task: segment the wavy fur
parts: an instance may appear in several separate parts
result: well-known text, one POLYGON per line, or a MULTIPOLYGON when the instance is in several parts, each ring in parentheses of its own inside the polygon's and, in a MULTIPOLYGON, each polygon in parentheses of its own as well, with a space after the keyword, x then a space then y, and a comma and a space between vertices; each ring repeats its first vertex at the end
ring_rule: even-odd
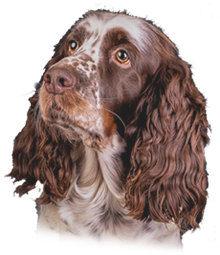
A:
POLYGON ((114 234, 121 233, 129 236, 155 239, 180 244, 179 232, 197 228, 202 219, 206 202, 208 182, 204 149, 209 140, 207 133, 209 127, 205 110, 206 100, 196 87, 192 79, 191 66, 180 58, 177 48, 163 32, 151 22, 122 13, 112 13, 100 10, 95 12, 89 12, 70 29, 55 47, 55 54, 45 67, 45 72, 32 98, 26 125, 15 139, 13 155, 13 168, 9 176, 17 181, 24 180, 23 184, 17 187, 15 191, 21 196, 34 188, 37 181, 43 184, 43 192, 37 203, 43 205, 40 209, 40 222, 49 222, 49 228, 59 229, 61 225, 73 233, 104 234, 109 231, 114 234), (117 60, 116 53, 122 50, 129 55, 129 62, 123 63, 117 60), (73 40, 78 43, 76 51, 70 51, 68 47, 73 40))

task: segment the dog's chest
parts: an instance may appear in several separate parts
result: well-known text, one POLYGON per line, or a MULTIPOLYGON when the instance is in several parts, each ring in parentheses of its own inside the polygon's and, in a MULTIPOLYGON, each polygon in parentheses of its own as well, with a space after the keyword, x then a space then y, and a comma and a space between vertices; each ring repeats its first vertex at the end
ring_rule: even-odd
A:
POLYGON ((119 146, 107 151, 99 153, 85 146, 85 155, 83 163, 79 164, 78 169, 74 169, 74 173, 71 187, 65 200, 56 205, 52 204, 41 206, 40 212, 39 223, 40 227, 43 225, 60 233, 71 233, 78 236, 95 236, 100 238, 104 238, 110 236, 116 236, 121 239, 128 239, 132 240, 137 239, 146 242, 154 240, 156 242, 173 244, 178 246, 181 245, 179 231, 175 224, 166 224, 154 222, 147 223, 135 220, 128 215, 128 211, 125 207, 124 189, 119 177, 119 172, 123 166, 119 156, 123 150, 123 146, 119 146))

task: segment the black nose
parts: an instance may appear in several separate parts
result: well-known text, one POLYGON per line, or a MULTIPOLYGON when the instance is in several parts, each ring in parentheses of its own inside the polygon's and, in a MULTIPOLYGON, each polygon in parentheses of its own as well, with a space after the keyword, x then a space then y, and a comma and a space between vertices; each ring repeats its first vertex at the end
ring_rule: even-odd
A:
POLYGON ((48 93, 57 94, 62 94, 68 89, 70 89, 74 87, 76 83, 76 77, 70 73, 70 72, 65 69, 54 67, 47 71, 44 75, 44 80, 46 89, 48 93))

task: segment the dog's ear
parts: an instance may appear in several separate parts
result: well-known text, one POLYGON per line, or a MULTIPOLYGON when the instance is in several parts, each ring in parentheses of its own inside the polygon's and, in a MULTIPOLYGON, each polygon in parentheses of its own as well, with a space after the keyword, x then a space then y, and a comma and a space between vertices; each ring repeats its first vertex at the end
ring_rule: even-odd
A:
POLYGON ((43 204, 60 199, 63 199, 66 195, 70 186, 70 183, 75 161, 77 161, 77 155, 81 155, 78 153, 73 153, 79 149, 74 143, 70 143, 67 139, 63 138, 55 128, 51 127, 47 127, 39 115, 38 104, 38 96, 36 93, 31 99, 30 97, 31 106, 28 112, 28 116, 26 124, 22 131, 17 136, 14 141, 13 160, 13 168, 11 172, 8 176, 15 178, 15 182, 22 180, 24 180, 24 183, 16 188, 15 192, 21 196, 34 188, 37 181, 43 184, 44 190, 42 196, 36 200, 39 204, 43 204))
POLYGON ((166 223, 171 222, 175 222, 181 229, 196 228, 201 220, 206 202, 208 179, 207 181, 206 163, 204 152, 205 145, 209 142, 207 131, 209 125, 207 121, 205 108, 206 102, 203 96, 197 89, 192 79, 192 74, 189 65, 183 61, 175 54, 162 58, 160 66, 152 77, 151 82, 147 84, 145 90, 137 108, 134 119, 126 129, 126 136, 133 140, 133 149, 131 153, 131 166, 130 171, 127 177, 126 190, 126 204, 130 211, 130 215, 137 219, 142 220, 162 222, 166 223))

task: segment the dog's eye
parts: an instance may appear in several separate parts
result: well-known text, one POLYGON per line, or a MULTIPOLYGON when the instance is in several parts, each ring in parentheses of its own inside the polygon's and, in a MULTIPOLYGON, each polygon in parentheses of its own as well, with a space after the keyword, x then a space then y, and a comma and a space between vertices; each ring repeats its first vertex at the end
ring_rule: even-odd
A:
POLYGON ((71 40, 69 43, 69 52, 71 53, 75 52, 78 46, 76 41, 75 40, 71 40))
POLYGON ((123 50, 119 50, 116 54, 116 59, 121 63, 125 63, 129 61, 129 57, 127 53, 123 50))

